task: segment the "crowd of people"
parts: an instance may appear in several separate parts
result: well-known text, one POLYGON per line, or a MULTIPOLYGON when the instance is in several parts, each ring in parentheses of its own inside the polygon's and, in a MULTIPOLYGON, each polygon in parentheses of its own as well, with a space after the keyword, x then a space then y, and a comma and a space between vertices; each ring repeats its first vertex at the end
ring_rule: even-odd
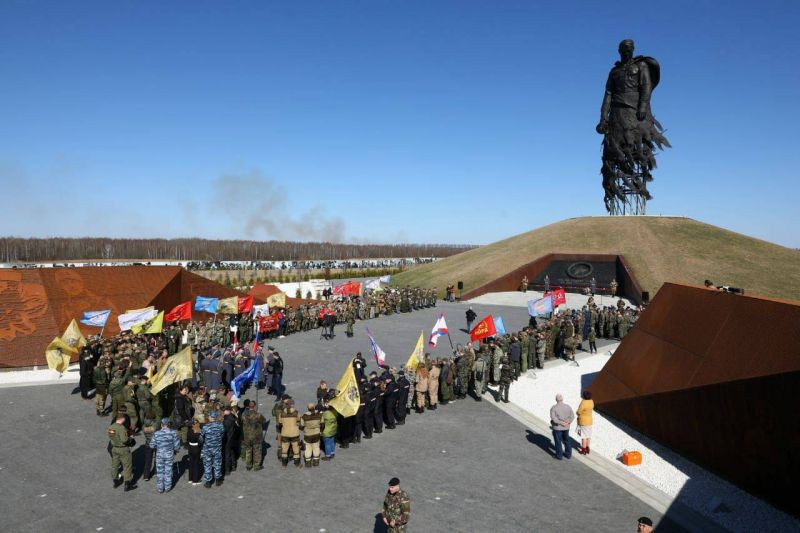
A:
MULTIPOLYGON (((278 440, 278 453, 282 464, 315 467, 334 458, 337 450, 403 425, 409 413, 421 414, 469 397, 480 401, 491 383, 498 386, 495 400, 508 402, 509 386, 530 368, 540 368, 547 358, 569 356, 568 339, 573 339, 572 348, 598 336, 626 335, 627 324, 635 321, 637 311, 621 306, 617 309, 599 308, 591 302, 582 310, 565 310, 538 324, 535 319, 523 330, 456 347, 452 356, 435 359, 426 353, 421 360, 404 368, 380 367, 370 372, 361 352, 353 358, 353 372, 358 383, 359 407, 354 416, 342 417, 330 404, 338 392, 321 382, 314 402, 298 405, 283 385, 283 357, 254 329, 262 325, 246 316, 239 316, 236 323, 210 320, 204 323, 171 324, 159 335, 137 335, 127 331, 110 338, 92 338, 80 355, 81 395, 87 399, 93 387, 96 415, 113 417, 108 432, 114 487, 124 484, 126 490, 134 489, 131 454, 137 436, 144 437, 144 481, 156 475, 158 492, 167 492, 172 486, 174 454, 184 446, 187 452, 183 461, 190 484, 219 485, 243 461, 247 470, 263 469, 263 449, 266 421, 255 402, 234 397, 230 384, 256 361, 261 361, 260 378, 251 385, 277 397, 271 413, 278 440), (197 356, 192 379, 151 394, 149 379, 175 353, 189 344, 197 356), (254 337, 265 342, 251 342, 254 337)), ((409 310, 436 303, 425 299, 423 291, 386 291, 374 300, 351 299, 319 303, 320 310, 329 307, 353 319, 357 313, 365 312, 365 318, 409 310)), ((307 324, 304 313, 285 333, 304 330, 307 324)))

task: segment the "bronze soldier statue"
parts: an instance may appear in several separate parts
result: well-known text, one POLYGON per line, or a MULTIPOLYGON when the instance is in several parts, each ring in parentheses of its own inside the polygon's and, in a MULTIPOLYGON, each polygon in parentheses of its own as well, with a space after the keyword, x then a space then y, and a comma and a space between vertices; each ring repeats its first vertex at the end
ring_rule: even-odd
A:
POLYGON ((671 147, 663 133, 663 128, 653 115, 651 109, 651 94, 660 81, 660 66, 653 57, 634 56, 634 42, 627 38, 619 44, 620 59, 610 71, 606 85, 597 132, 604 135, 601 173, 603 177, 606 209, 612 215, 625 213, 621 207, 629 201, 627 195, 633 195, 642 207, 629 214, 644 214, 645 201, 652 198, 647 188, 647 182, 652 181, 651 170, 656 167, 654 148, 671 147))

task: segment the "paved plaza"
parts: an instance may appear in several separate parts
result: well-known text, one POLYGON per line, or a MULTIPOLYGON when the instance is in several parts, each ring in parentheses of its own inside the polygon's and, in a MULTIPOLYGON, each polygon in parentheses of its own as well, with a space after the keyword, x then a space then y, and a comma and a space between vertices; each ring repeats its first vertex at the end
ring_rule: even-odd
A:
MULTIPOLYGON (((338 451, 335 460, 315 468, 282 467, 276 458, 274 427, 268 428, 264 471, 248 473, 243 467, 226 479, 222 487, 189 486, 183 463, 174 490, 159 496, 151 479, 128 494, 112 487, 105 429, 110 419, 95 417, 93 404, 73 392, 74 384, 0 388, 0 436, 0 499, 3 511, 3 531, 25 531, 249 531, 365 532, 385 531, 379 515, 388 479, 396 475, 412 500, 409 531, 430 532, 475 531, 554 531, 575 528, 591 531, 635 531, 637 517, 646 515, 660 521, 661 514, 575 458, 558 462, 551 454, 550 435, 536 432, 486 401, 462 400, 422 415, 410 414, 405 425, 338 451)), ((436 308, 356 323, 354 339, 347 338, 341 325, 332 341, 319 340, 319 331, 296 334, 269 342, 285 357, 284 385, 300 406, 314 399, 320 378, 335 385, 353 354, 362 350, 372 370, 375 366, 363 327, 368 324, 393 367, 405 363, 421 330, 427 336, 440 311, 445 313, 454 344, 466 344, 464 304, 439 304, 436 308)), ((516 331, 529 321, 525 308, 473 305, 480 318, 489 313, 502 316, 509 331, 516 331)), ((134 450, 135 477, 140 478, 143 460, 141 435, 134 450)), ((259 392, 260 410, 268 417, 275 397, 259 392)), ((443 337, 434 355, 449 355, 448 337, 443 337)), ((680 530, 665 520, 658 531, 680 530)))

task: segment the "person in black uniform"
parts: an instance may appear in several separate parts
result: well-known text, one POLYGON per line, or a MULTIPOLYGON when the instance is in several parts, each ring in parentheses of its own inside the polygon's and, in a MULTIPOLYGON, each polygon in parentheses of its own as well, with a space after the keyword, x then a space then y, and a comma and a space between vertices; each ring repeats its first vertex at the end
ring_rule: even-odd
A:
POLYGON ((224 415, 223 420, 224 431, 223 450, 223 458, 224 472, 226 476, 231 472, 236 470, 237 464, 237 451, 239 439, 240 427, 236 415, 233 414, 230 406, 226 406, 223 411, 224 415))
POLYGON ((189 388, 186 384, 182 384, 179 389, 179 393, 175 398, 173 417, 173 423, 176 430, 180 435, 182 444, 187 444, 187 435, 188 429, 191 425, 193 415, 191 401, 188 396, 189 388))
POLYGON ((373 393, 371 385, 366 379, 364 379, 361 386, 361 392, 360 390, 361 397, 366 399, 366 405, 362 416, 363 416, 364 431, 365 439, 371 439, 374 431, 374 424, 373 413, 375 406, 376 399, 373 393))
POLYGON ((385 390, 384 395, 383 412, 384 410, 384 420, 386 425, 386 429, 395 429, 395 412, 397 396, 397 388, 390 374, 384 381, 385 390))
POLYGON ((79 365, 79 374, 80 378, 79 382, 80 394, 83 399, 89 399, 89 392, 93 387, 93 375, 95 364, 97 359, 89 346, 84 346, 80 352, 79 365))
POLYGON ((196 423, 189 428, 187 439, 188 441, 188 454, 189 466, 188 470, 189 482, 194 485, 199 485, 202 481, 202 461, 201 457, 202 449, 200 438, 201 429, 199 423, 196 423))
POLYGON ((276 350, 273 354, 273 359, 270 365, 272 377, 272 388, 276 397, 280 397, 283 393, 282 377, 283 373, 283 363, 282 359, 276 350))
POLYGON ((383 430, 383 410, 385 390, 383 382, 375 375, 372 379, 372 393, 375 398, 374 410, 372 414, 374 423, 374 433, 380 434, 383 430))
POLYGON ((354 358, 353 365, 356 381, 360 384, 365 378, 365 374, 366 362, 362 355, 359 351, 354 358))
POLYGON ((395 413, 396 423, 400 425, 404 425, 407 412, 406 409, 407 402, 410 389, 410 383, 406 377, 404 371, 400 370, 398 373, 398 378, 396 385, 398 390, 395 405, 395 413))
POLYGON ((365 382, 362 378, 359 382, 359 394, 360 400, 358 409, 356 414, 355 427, 355 442, 360 443, 361 441, 362 433, 366 439, 365 414, 367 410, 369 388, 365 386, 365 382))

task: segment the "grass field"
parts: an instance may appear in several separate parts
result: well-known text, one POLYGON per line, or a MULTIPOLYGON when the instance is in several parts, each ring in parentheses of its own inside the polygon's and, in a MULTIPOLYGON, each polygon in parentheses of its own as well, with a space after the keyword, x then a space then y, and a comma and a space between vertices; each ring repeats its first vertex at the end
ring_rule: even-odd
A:
POLYGON ((745 288, 747 292, 772 297, 800 300, 800 252, 771 243, 683 217, 609 217, 605 216, 569 219, 443 259, 434 263, 412 268, 393 277, 393 285, 435 287, 443 292, 445 286, 462 280, 467 291, 473 289, 549 253, 609 253, 624 255, 643 288, 653 296, 664 282, 680 282, 700 285, 706 279, 722 284, 745 288))

